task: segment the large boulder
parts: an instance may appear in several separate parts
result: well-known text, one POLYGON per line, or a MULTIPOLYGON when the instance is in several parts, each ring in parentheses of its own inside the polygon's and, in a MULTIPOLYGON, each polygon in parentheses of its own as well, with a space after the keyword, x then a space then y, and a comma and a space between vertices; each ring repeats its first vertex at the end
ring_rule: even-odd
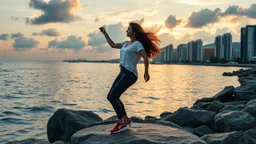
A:
POLYGON ((238 131, 242 130, 246 130, 255 126, 255 118, 248 113, 240 111, 223 111, 215 116, 215 120, 214 122, 215 124, 221 131, 226 132, 238 131))
POLYGON ((5 144, 50 144, 48 141, 40 139, 30 138, 28 139, 27 139, 19 141, 11 141, 5 144))
POLYGON ((214 96, 212 97, 215 99, 222 102, 229 101, 233 99, 234 97, 235 90, 234 86, 226 86, 225 88, 214 96))
POLYGON ((222 103, 218 101, 214 101, 211 103, 212 104, 208 106, 205 110, 211 111, 216 113, 220 113, 219 112, 225 105, 222 103))
POLYGON ((60 141, 69 142, 71 141, 70 137, 76 132, 91 125, 92 124, 97 122, 101 122, 102 120, 99 116, 90 111, 77 111, 65 109, 58 109, 54 114, 49 120, 47 124, 47 134, 49 142, 53 143, 54 142, 59 140, 60 141))
POLYGON ((254 144, 249 142, 251 142, 251 141, 245 137, 244 136, 243 132, 241 131, 235 131, 233 132, 222 133, 214 134, 209 134, 202 137, 201 137, 205 142, 206 140, 207 144, 254 144))
POLYGON ((115 143, 122 144, 156 144, 160 143, 161 144, 206 144, 205 142, 198 137, 190 133, 185 131, 178 128, 172 128, 172 127, 153 124, 135 123, 134 123, 132 128, 130 128, 127 130, 120 133, 114 134, 112 134, 108 131, 114 127, 114 125, 113 124, 107 125, 99 125, 83 129, 75 133, 71 138, 71 143, 74 144, 111 144, 115 143))
POLYGON ((244 132, 244 135, 247 137, 249 137, 247 138, 252 140, 254 144, 256 144, 256 128, 252 128, 254 129, 249 129, 244 132))
POLYGON ((243 111, 248 113, 252 115, 254 117, 256 117, 256 105, 250 105, 246 107, 243 109, 243 111))
POLYGON ((196 127, 203 125, 207 125, 213 122, 214 118, 214 115, 215 117, 216 113, 210 111, 202 110, 198 110, 186 108, 179 108, 169 120, 181 126, 185 126, 196 127))
POLYGON ((216 133, 214 131, 207 126, 203 125, 201 126, 194 129, 193 130, 192 132, 194 132, 192 133, 200 137, 206 135, 207 134, 211 134, 216 133))

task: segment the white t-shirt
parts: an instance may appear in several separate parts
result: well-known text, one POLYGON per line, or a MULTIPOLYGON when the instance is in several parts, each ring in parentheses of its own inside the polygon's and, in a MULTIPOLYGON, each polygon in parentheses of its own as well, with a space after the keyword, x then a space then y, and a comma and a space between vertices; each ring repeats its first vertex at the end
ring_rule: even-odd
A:
POLYGON ((140 50, 144 49, 144 48, 141 42, 137 41, 133 42, 132 44, 127 47, 128 41, 125 41, 121 43, 122 46, 120 50, 120 63, 123 67, 132 72, 138 77, 137 64, 140 60, 141 59, 141 55, 139 53, 140 50))

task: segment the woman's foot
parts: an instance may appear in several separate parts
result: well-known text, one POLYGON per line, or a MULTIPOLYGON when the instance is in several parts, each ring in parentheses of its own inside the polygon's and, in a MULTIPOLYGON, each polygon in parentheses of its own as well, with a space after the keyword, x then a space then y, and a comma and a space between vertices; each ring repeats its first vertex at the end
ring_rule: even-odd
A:
POLYGON ((126 124, 130 127, 132 127, 132 119, 128 118, 126 121, 126 124))
POLYGON ((113 133, 118 133, 125 130, 129 128, 129 125, 128 127, 127 123, 120 124, 122 123, 118 122, 117 122, 115 126, 110 132, 113 133))

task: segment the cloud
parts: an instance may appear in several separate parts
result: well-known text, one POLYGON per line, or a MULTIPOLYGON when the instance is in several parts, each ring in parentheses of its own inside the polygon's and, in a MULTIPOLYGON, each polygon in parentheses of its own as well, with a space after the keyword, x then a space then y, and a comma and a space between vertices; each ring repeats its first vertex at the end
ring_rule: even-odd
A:
POLYGON ((23 37, 25 36, 21 33, 19 32, 15 34, 12 34, 12 39, 23 37))
POLYGON ((190 5, 196 5, 203 6, 216 5, 228 3, 235 1, 233 0, 171 0, 178 3, 182 3, 190 5))
POLYGON ((210 24, 213 24, 219 21, 220 18, 224 18, 230 16, 232 16, 230 20, 229 20, 231 23, 242 22, 241 19, 244 17, 250 18, 256 20, 256 4, 252 4, 249 8, 243 8, 235 5, 231 6, 230 6, 223 12, 218 8, 214 9, 216 10, 205 9, 199 10, 201 11, 191 13, 187 21, 186 27, 196 28, 200 28, 206 26, 210 24))
MULTIPOLYGON (((92 48, 87 50, 89 52, 93 52, 102 53, 112 51, 114 50, 110 47, 105 39, 105 37, 98 31, 94 31, 96 32, 90 33, 87 35, 89 39, 88 42, 88 46, 89 46, 92 48)), ((105 26, 104 26, 107 32, 111 38, 115 43, 119 43, 125 41, 126 35, 125 29, 122 24, 123 23, 116 23, 118 24, 113 24, 105 26)))
POLYGON ((246 16, 250 18, 256 19, 256 4, 252 4, 249 8, 242 8, 236 5, 230 6, 226 9, 226 11, 221 15, 223 16, 227 16, 231 15, 236 16, 246 16))
POLYGON ((200 10, 202 11, 197 12, 193 12, 189 17, 187 22, 186 27, 199 28, 207 25, 210 24, 217 22, 218 22, 220 14, 221 14, 221 10, 218 8, 214 9, 216 10, 204 9, 200 10))
POLYGON ((0 36, 0 40, 4 40, 5 41, 9 39, 9 34, 1 34, 0 36))
POLYGON ((171 29, 175 27, 181 23, 181 19, 179 20, 175 17, 177 16, 171 15, 170 14, 165 22, 165 26, 169 29, 171 29))
POLYGON ((52 48, 65 49, 71 49, 75 51, 76 52, 80 51, 84 48, 86 44, 83 40, 82 37, 77 37, 73 35, 68 36, 70 37, 66 37, 68 38, 61 41, 57 40, 58 39, 53 40, 48 43, 48 48, 52 48))
POLYGON ((42 31, 38 33, 35 33, 35 32, 31 35, 37 36, 38 35, 43 36, 44 35, 49 36, 56 37, 60 36, 60 34, 57 29, 47 29, 42 31))
POLYGON ((13 47, 15 51, 25 51, 32 48, 37 47, 37 45, 40 43, 32 38, 28 38, 21 36, 23 37, 19 37, 14 40, 14 42, 13 47))
POLYGON ((80 19, 80 17, 74 15, 75 12, 81 9, 82 6, 81 5, 79 0, 51 0, 48 2, 43 1, 45 0, 30 0, 29 6, 36 9, 41 10, 43 14, 35 18, 31 19, 27 18, 26 23, 29 24, 37 24, 35 25, 50 23, 54 23, 58 22, 63 23, 67 23, 80 19))

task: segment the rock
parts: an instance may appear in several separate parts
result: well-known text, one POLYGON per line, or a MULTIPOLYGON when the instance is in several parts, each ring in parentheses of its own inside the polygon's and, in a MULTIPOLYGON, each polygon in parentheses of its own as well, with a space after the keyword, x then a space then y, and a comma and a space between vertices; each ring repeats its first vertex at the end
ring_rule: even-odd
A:
POLYGON ((198 99, 193 105, 196 105, 200 102, 213 102, 214 100, 214 98, 200 98, 202 99, 198 99))
POLYGON ((92 124, 97 122, 101 122, 102 120, 99 116, 90 111, 76 111, 65 109, 58 109, 54 114, 49 120, 47 124, 47 134, 49 142, 52 143, 56 141, 60 141, 69 142, 71 141, 70 137, 76 132, 91 125, 92 124))
POLYGON ((205 110, 197 110, 186 108, 179 108, 178 110, 174 115, 171 120, 173 122, 181 126, 186 126, 195 127, 203 125, 206 125, 212 123, 216 114, 217 113, 207 111, 205 110))
POLYGON ((256 95, 251 95, 250 98, 250 100, 256 99, 256 95))
POLYGON ((227 105, 232 105, 236 106, 237 105, 242 105, 240 104, 244 105, 249 102, 247 101, 232 101, 230 102, 226 102, 222 104, 227 105))
POLYGON ((206 109, 209 105, 210 106, 212 102, 199 102, 195 105, 193 106, 199 106, 201 110, 202 109, 206 109))
POLYGON ((170 112, 164 111, 166 112, 162 112, 160 115, 160 118, 162 118, 168 115, 172 114, 174 113, 170 112))
POLYGON ((169 121, 161 120, 158 121, 154 124, 164 125, 165 126, 169 126, 173 128, 178 128, 184 130, 186 129, 184 129, 178 125, 169 121))
POLYGON ((256 105, 250 105, 246 107, 243 109, 243 111, 248 113, 252 115, 254 117, 256 117, 256 105))
POLYGON ((190 107, 190 109, 200 110, 204 110, 202 108, 197 105, 192 105, 194 106, 190 107))
POLYGON ((212 104, 207 107, 206 110, 211 111, 216 113, 220 113, 219 112, 225 105, 222 103, 218 101, 213 101, 212 104))
POLYGON ((243 109, 239 109, 237 106, 231 105, 225 105, 227 106, 223 106, 225 107, 223 108, 218 112, 229 111, 238 111, 243 109))
POLYGON ((146 116, 144 120, 144 123, 153 123, 153 124, 157 122, 159 120, 155 117, 149 116, 146 116))
POLYGON ((232 132, 223 133, 213 134, 209 134, 202 137, 200 138, 207 142, 207 144, 250 144, 246 141, 248 141, 244 136, 242 131, 236 131, 232 132))
POLYGON ((250 138, 252 142, 253 141, 254 144, 256 144, 256 128, 252 128, 254 129, 249 129, 244 132, 244 134, 249 140, 250 138))
POLYGON ((157 143, 166 144, 206 144, 205 142, 196 136, 190 133, 180 129, 167 126, 158 125, 154 124, 150 124, 134 123, 132 128, 130 128, 127 130, 123 132, 116 134, 110 134, 109 130, 113 128, 114 124, 108 125, 99 125, 83 129, 75 133, 71 138, 72 144, 111 144, 115 143, 122 144, 159 144, 157 143))
POLYGON ((252 105, 256 105, 256 99, 254 99, 250 101, 245 105, 246 107, 252 105))
POLYGON ((215 120, 214 122, 218 128, 224 132, 238 131, 242 130, 246 130, 255 126, 255 118, 253 117, 249 114, 245 112, 239 111, 223 111, 215 116, 215 120))
POLYGON ((144 122, 142 118, 134 116, 130 118, 133 120, 131 121, 138 123, 143 123, 144 122))
POLYGON ((50 144, 48 141, 40 139, 31 138, 29 139, 18 141, 12 141, 5 144, 50 144))
POLYGON ((190 127, 183 127, 183 129, 184 129, 188 132, 193 133, 193 131, 194 129, 190 127))
POLYGON ((194 134, 200 137, 206 135, 207 134, 211 134, 216 133, 214 131, 207 126, 203 125, 194 129, 193 130, 193 134, 194 134))
POLYGON ((214 96, 212 97, 215 99, 219 101, 224 102, 232 100, 234 97, 235 96, 233 96, 235 92, 235 88, 232 86, 226 86, 225 88, 214 96))
POLYGON ((233 76, 233 73, 229 72, 225 72, 221 75, 224 76, 233 76))
POLYGON ((118 119, 119 118, 115 115, 110 117, 103 121, 111 121, 116 122, 118 119))
POLYGON ((254 95, 256 95, 256 93, 255 92, 247 91, 236 91, 235 94, 235 96, 239 98, 241 100, 251 100, 251 96, 254 95))

